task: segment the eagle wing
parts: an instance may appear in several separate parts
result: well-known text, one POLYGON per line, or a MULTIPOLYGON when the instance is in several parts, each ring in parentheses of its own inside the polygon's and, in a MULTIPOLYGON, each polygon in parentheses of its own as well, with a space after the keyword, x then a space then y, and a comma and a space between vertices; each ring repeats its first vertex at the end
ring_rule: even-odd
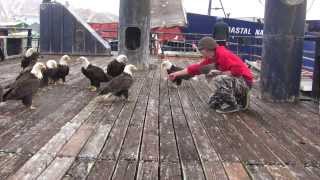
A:
POLYGON ((33 75, 28 73, 29 74, 25 74, 18 79, 11 85, 9 90, 5 93, 4 98, 5 99, 19 99, 25 96, 34 94, 38 89, 40 85, 40 80, 38 79, 33 75))
POLYGON ((23 57, 21 61, 21 66, 23 69, 27 67, 27 65, 28 67, 31 61, 31 59, 26 57, 23 57))
POLYGON ((132 85, 134 81, 132 77, 130 75, 123 73, 122 74, 112 79, 107 83, 105 88, 102 89, 101 94, 114 93, 124 90, 128 90, 132 85))
POLYGON ((107 74, 110 76, 115 77, 121 74, 123 71, 125 67, 125 63, 118 62, 115 60, 114 60, 110 62, 107 67, 107 74))
POLYGON ((58 76, 61 77, 67 76, 69 73, 69 66, 63 65, 58 64, 58 76))

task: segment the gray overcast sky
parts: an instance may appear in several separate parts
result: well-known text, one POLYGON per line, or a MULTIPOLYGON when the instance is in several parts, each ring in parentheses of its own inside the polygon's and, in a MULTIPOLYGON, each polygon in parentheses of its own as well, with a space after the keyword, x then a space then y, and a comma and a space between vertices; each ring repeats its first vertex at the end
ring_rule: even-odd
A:
MULTIPOLYGON (((222 0, 224 6, 227 13, 231 13, 231 17, 264 17, 264 4, 265 0, 222 0)), ((70 4, 76 7, 95 9, 96 11, 103 12, 109 12, 118 15, 119 0, 68 0, 70 4)), ((207 14, 207 9, 209 0, 183 0, 186 11, 196 13, 203 14, 207 14)), ((315 19, 320 20, 320 13, 318 12, 320 8, 320 0, 308 0, 308 4, 307 19, 315 19)), ((222 16, 223 14, 221 10, 217 11, 218 10, 213 10, 212 15, 222 16)), ((220 7, 219 0, 213 0, 213 7, 220 7)), ((63 2, 66 0, 57 0, 63 2)))

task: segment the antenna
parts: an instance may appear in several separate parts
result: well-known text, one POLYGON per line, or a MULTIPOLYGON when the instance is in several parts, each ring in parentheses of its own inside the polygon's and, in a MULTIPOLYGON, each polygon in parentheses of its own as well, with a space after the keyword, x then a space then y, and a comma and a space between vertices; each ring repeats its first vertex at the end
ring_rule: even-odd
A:
POLYGON ((225 19, 226 18, 230 16, 230 13, 226 14, 222 1, 223 0, 219 0, 220 4, 221 7, 216 8, 212 8, 212 0, 209 0, 208 13, 209 16, 211 16, 211 11, 212 9, 216 10, 220 10, 221 9, 223 11, 225 19))
POLYGON ((208 12, 208 16, 211 16, 212 4, 212 0, 209 0, 208 12))

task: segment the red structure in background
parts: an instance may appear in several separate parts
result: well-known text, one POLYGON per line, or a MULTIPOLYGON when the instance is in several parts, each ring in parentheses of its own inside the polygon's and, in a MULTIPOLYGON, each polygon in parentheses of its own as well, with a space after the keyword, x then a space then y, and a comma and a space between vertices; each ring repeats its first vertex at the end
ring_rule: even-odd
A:
MULTIPOLYGON (((175 27, 165 28, 154 28, 151 30, 152 36, 150 36, 150 46, 152 50, 149 52, 152 54, 156 54, 161 53, 160 50, 161 48, 166 42, 171 41, 183 41, 186 39, 185 38, 180 27, 176 26, 175 27)), ((114 22, 110 23, 89 23, 90 26, 104 39, 108 41, 117 40, 118 40, 118 22, 114 22)))
POLYGON ((118 22, 113 22, 109 23, 89 23, 89 24, 103 39, 108 40, 114 40, 118 39, 118 22))
POLYGON ((182 35, 182 31, 180 27, 173 27, 169 28, 154 28, 150 31, 157 34, 159 34, 158 35, 157 39, 161 42, 168 41, 182 41, 186 38, 182 35))
MULTIPOLYGON (((103 39, 108 40, 116 40, 118 37, 118 22, 113 22, 109 23, 89 23, 89 24, 103 39)), ((150 31, 157 34, 158 34, 157 40, 160 42, 171 41, 182 41, 184 40, 184 36, 182 34, 181 28, 179 27, 173 27, 169 28, 154 28, 150 31)))

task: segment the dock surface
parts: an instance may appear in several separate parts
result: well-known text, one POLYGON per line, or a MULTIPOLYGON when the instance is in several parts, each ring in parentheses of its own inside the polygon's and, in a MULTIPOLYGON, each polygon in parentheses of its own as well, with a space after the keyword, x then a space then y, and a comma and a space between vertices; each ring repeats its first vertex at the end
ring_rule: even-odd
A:
MULTIPOLYGON (((209 108, 207 102, 212 90, 202 76, 197 80, 184 81, 179 88, 173 88, 171 83, 166 80, 157 63, 155 68, 134 73, 135 82, 129 93, 129 101, 117 100, 101 101, 97 93, 88 91, 89 81, 81 74, 79 62, 72 61, 70 74, 65 84, 51 85, 39 90, 34 99, 35 110, 26 110, 20 101, 9 101, 0 107, 0 179, 41 179, 45 180, 98 179, 150 179, 231 180, 302 179, 307 180, 320 179, 320 116, 316 104, 306 101, 295 104, 286 104, 268 103, 259 99, 259 91, 256 84, 251 93, 250 109, 241 112, 222 115, 209 108)), ((10 60, 0 63, 0 85, 5 86, 14 81, 20 70, 20 60, 10 60)), ((90 58, 92 63, 104 67, 111 60, 110 56, 90 58)), ((177 64, 185 65, 194 62, 177 60, 177 64)), ((57 59, 60 57, 49 57, 57 59)))

